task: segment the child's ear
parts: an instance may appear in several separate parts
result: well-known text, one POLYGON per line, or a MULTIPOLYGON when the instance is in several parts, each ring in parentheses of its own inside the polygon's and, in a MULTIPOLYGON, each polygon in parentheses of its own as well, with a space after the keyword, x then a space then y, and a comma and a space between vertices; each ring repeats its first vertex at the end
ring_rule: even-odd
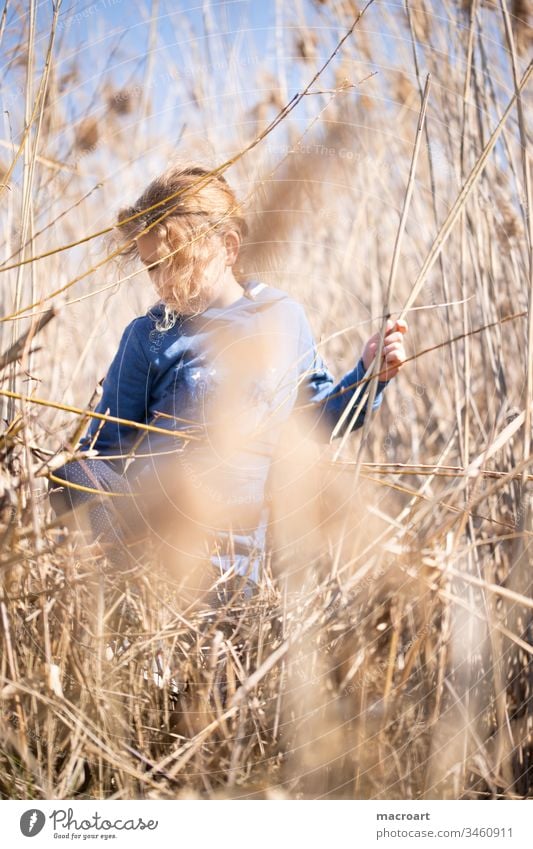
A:
POLYGON ((224 234, 224 241, 226 252, 227 264, 232 265, 236 262, 240 246, 240 239, 238 233, 231 229, 224 234))

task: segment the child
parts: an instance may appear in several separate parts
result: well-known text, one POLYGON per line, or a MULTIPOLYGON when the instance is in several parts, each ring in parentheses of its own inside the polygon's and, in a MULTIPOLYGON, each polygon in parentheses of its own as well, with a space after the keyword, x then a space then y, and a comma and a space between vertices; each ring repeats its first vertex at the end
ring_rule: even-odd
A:
MULTIPOLYGON (((370 337, 356 366, 336 384, 318 352, 303 308, 283 291, 244 277, 236 263, 247 226, 234 194, 223 176, 213 175, 200 166, 173 166, 151 183, 134 205, 118 212, 119 239, 132 242, 122 255, 144 262, 161 300, 144 315, 133 320, 125 329, 103 384, 103 395, 96 411, 155 427, 147 432, 122 423, 92 419, 80 449, 95 449, 99 456, 71 462, 57 470, 54 476, 67 484, 51 492, 55 512, 87 504, 93 533, 105 541, 123 542, 138 526, 157 525, 166 513, 166 526, 181 530, 174 542, 179 557, 193 557, 258 583, 265 552, 268 509, 265 502, 269 472, 284 423, 293 412, 303 420, 310 436, 326 441, 374 356, 380 334, 370 337), (95 499, 94 492, 103 492, 105 497, 95 499)), ((406 359, 402 338, 407 329, 405 322, 389 322, 383 352, 383 379, 378 383, 374 408, 380 406, 383 388, 406 359)), ((363 425, 366 405, 353 427, 363 425)))

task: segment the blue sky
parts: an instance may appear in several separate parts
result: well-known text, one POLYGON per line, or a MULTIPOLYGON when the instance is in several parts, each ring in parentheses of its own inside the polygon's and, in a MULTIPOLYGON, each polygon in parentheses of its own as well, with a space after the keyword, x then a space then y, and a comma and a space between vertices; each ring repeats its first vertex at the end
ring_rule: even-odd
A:
MULTIPOLYGON (((136 117, 136 112, 121 119, 122 124, 144 142, 134 148, 147 151, 162 138, 177 140, 184 127, 189 143, 205 135, 206 125, 231 150, 242 127, 236 121, 253 121, 252 109, 277 83, 280 60, 283 64, 285 84, 284 103, 307 84, 325 57, 329 43, 334 44, 347 27, 331 20, 328 10, 318 10, 310 0, 302 0, 302 6, 282 4, 281 45, 276 42, 275 3, 258 0, 224 0, 207 4, 202 0, 187 0, 178 3, 119 0, 63 0, 56 37, 54 70, 60 80, 76 65, 78 77, 66 83, 57 104, 62 116, 62 127, 45 153, 73 164, 79 154, 72 150, 74 128, 87 116, 107 120, 105 86, 132 91, 138 98, 149 97, 152 113, 147 120, 136 117), (299 8, 307 25, 321 26, 321 52, 316 61, 307 63, 295 58, 295 35, 301 22, 299 8), (196 82, 202 81, 199 100, 195 106, 196 82), (155 46, 149 50, 156 20, 155 46), (262 74, 271 71, 272 80, 262 74)), ((24 65, 8 63, 2 90, 2 108, 10 113, 4 116, 3 137, 19 141, 23 126, 22 114, 26 70, 24 65)), ((53 4, 45 0, 37 6, 35 92, 41 73, 49 37, 53 4)), ((13 6, 9 9, 4 56, 24 56, 27 51, 25 38, 21 38, 21 23, 13 6)), ((292 117, 304 126, 326 100, 319 96, 303 101, 292 117)), ((274 146, 286 143, 285 123, 269 139, 274 146)), ((93 157, 100 157, 99 151, 84 158, 83 169, 95 174, 93 157)), ((330 86, 338 57, 320 82, 330 86)), ((270 120, 278 110, 272 106, 266 120, 270 120)), ((15 179, 21 176, 17 165, 15 179)))
MULTIPOLYGON (((225 0, 207 3, 203 0, 160 0, 154 4, 148 0, 63 0, 55 52, 57 77, 65 76, 74 65, 78 65, 78 79, 66 85, 60 99, 64 130, 59 131, 51 155, 70 155, 74 127, 87 115, 106 119, 106 106, 103 88, 107 82, 116 89, 125 88, 150 99, 152 113, 149 121, 122 119, 129 132, 143 133, 147 151, 150 138, 178 138, 185 122, 192 141, 206 126, 214 128, 217 138, 238 131, 237 115, 244 116, 263 96, 263 90, 277 85, 280 60, 284 68, 287 100, 304 87, 350 25, 332 17, 328 7, 306 0, 298 4, 279 4, 283 18, 280 44, 276 44, 275 0, 225 0), (308 64, 294 57, 296 32, 302 19, 307 27, 320 27, 320 56, 308 64), (154 49, 148 50, 154 18, 157 23, 154 49), (203 87, 195 107, 195 84, 201 79, 203 87), (262 70, 270 70, 275 82, 261 77, 262 70), (229 71, 230 56, 233 60, 233 71, 229 71), (145 83, 149 71, 151 84, 145 83)), ((372 31, 372 61, 368 61, 353 41, 348 52, 358 60, 349 69, 354 82, 377 69, 379 80, 363 87, 380 95, 379 109, 394 109, 393 95, 386 85, 393 84, 396 70, 402 69, 414 79, 410 48, 406 49, 403 0, 377 0, 358 26, 372 31), (383 14, 392 15, 398 27, 383 26, 383 14)), ((8 64, 2 88, 3 136, 18 141, 22 131, 22 108, 25 80, 25 66, 8 64)), ((39 78, 48 41, 52 9, 51 0, 42 0, 37 7, 37 29, 35 89, 39 78)), ((27 42, 20 40, 21 25, 15 7, 9 6, 3 55, 25 55, 27 42)), ((304 127, 329 99, 318 95, 304 100, 292 116, 304 127)), ((328 87, 343 54, 337 55, 321 80, 320 87, 328 87)), ((448 56, 444 58, 441 79, 434 75, 433 86, 446 85, 446 66, 455 48, 451 39, 448 56)), ((270 138, 276 145, 284 140, 285 125, 270 138)), ((446 10, 437 3, 431 10, 441 19, 446 10)), ((465 27, 467 21, 460 15, 454 24, 465 27)), ((424 74, 424 59, 422 51, 418 57, 424 74)), ((502 58, 501 46, 497 56, 491 55, 494 61, 502 58)), ((491 45, 486 33, 486 46, 490 56, 491 45)), ((498 88, 496 71, 491 79, 498 88)), ((272 107, 268 119, 277 111, 272 107)), ((486 21, 492 17, 483 11, 486 21)))
MULTIPOLYGON (((151 64, 151 85, 147 90, 154 114, 164 116, 172 109, 174 113, 173 125, 178 125, 180 103, 191 121, 190 90, 194 81, 207 73, 209 89, 203 106, 207 109, 219 97, 224 109, 228 101, 228 88, 232 77, 237 87, 241 107, 251 108, 260 96, 261 81, 256 80, 260 67, 270 67, 276 73, 275 3, 258 0, 225 0, 207 5, 199 0, 175 3, 162 0, 158 3, 122 0, 67 0, 61 7, 55 50, 57 75, 62 77, 76 64, 79 70, 79 80, 66 86, 60 101, 66 124, 73 125, 86 114, 97 115, 104 102, 99 93, 104 82, 139 90, 145 86, 147 70, 151 64), (158 19, 154 50, 148 50, 154 17, 158 19), (234 73, 228 76, 228 61, 231 56, 234 62, 234 73), (214 32, 212 38, 206 34, 206 27, 214 32)), ((25 67, 8 60, 26 54, 26 41, 21 39, 21 22, 14 7, 9 6, 4 55, 10 57, 3 67, 2 106, 11 113, 10 131, 15 141, 22 129, 21 112, 25 83, 25 67)), ((311 77, 312 67, 292 61, 294 34, 289 28, 296 23, 292 5, 284 8, 283 51, 288 98, 311 77)), ((52 12, 50 0, 44 0, 37 7, 35 88, 40 77, 49 36, 52 12)), ((306 8, 306 19, 314 15, 310 4, 306 8)))
MULTIPOLYGON (((58 66, 59 73, 65 73, 73 62, 79 63, 83 80, 76 93, 82 93, 89 99, 96 86, 101 82, 103 73, 117 85, 131 84, 133 79, 142 81, 149 59, 148 48, 153 9, 157 18, 156 49, 150 53, 155 78, 163 79, 165 69, 171 63, 176 69, 191 73, 207 63, 210 54, 215 67, 236 51, 237 62, 242 62, 244 82, 252 82, 258 66, 249 60, 256 55, 276 72, 277 64, 275 18, 275 2, 256 0, 225 0, 209 3, 207 19, 215 34, 213 39, 207 36, 203 0, 175 3, 164 0, 154 4, 145 0, 130 2, 126 0, 65 0, 61 7, 55 54, 63 57, 58 66)), ((295 4, 281 4, 283 17, 282 52, 284 59, 288 97, 292 96, 312 75, 313 66, 293 61, 295 32, 294 28, 300 24, 295 4)), ((44 0, 37 7, 37 80, 48 40, 52 12, 50 0, 44 0)), ((303 0, 302 7, 306 25, 323 27, 322 38, 327 34, 328 11, 317 11, 313 3, 303 0)), ((9 7, 5 55, 9 55, 9 49, 26 42, 20 42, 20 23, 15 7, 9 7)), ((7 78, 4 83, 4 100, 12 100, 24 81, 24 73, 21 66, 13 70, 8 64, 7 78)), ((330 33, 332 43, 337 40, 340 31, 337 24, 330 33)), ((211 82, 225 83, 223 73, 215 73, 211 82)), ((155 88, 152 94, 156 101, 165 91, 155 88)))

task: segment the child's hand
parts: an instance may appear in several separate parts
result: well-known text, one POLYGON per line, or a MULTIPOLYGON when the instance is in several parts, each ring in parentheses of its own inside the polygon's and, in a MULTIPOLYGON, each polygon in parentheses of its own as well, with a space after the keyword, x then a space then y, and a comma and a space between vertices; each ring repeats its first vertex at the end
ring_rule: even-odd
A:
MULTIPOLYGON (((403 335, 408 332, 408 327, 406 321, 402 320, 393 321, 389 319, 387 322, 383 348, 381 369, 387 369, 380 374, 379 380, 382 381, 388 380, 397 374, 401 366, 407 357, 403 342, 403 335)), ((380 333, 378 332, 369 338, 364 347, 362 357, 365 368, 367 371, 374 358, 378 347, 380 333)))

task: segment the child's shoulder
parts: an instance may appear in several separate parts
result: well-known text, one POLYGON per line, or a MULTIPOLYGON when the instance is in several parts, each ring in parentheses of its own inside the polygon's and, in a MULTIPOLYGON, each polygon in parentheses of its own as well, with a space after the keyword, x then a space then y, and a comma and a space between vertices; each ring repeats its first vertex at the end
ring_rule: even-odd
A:
POLYGON ((135 317, 124 327, 121 345, 135 346, 140 347, 146 350, 146 346, 151 344, 154 338, 159 335, 156 325, 164 313, 164 308, 160 309, 158 303, 148 309, 146 313, 135 317))
POLYGON ((304 313, 304 308, 295 298, 285 291, 270 285, 266 285, 257 298, 265 302, 278 302, 283 310, 299 315, 304 313))
POLYGON ((154 312, 152 311, 156 308, 151 307, 144 314, 134 317, 124 329, 130 333, 136 333, 141 335, 145 332, 150 332, 160 317, 161 317, 158 310, 154 312))

